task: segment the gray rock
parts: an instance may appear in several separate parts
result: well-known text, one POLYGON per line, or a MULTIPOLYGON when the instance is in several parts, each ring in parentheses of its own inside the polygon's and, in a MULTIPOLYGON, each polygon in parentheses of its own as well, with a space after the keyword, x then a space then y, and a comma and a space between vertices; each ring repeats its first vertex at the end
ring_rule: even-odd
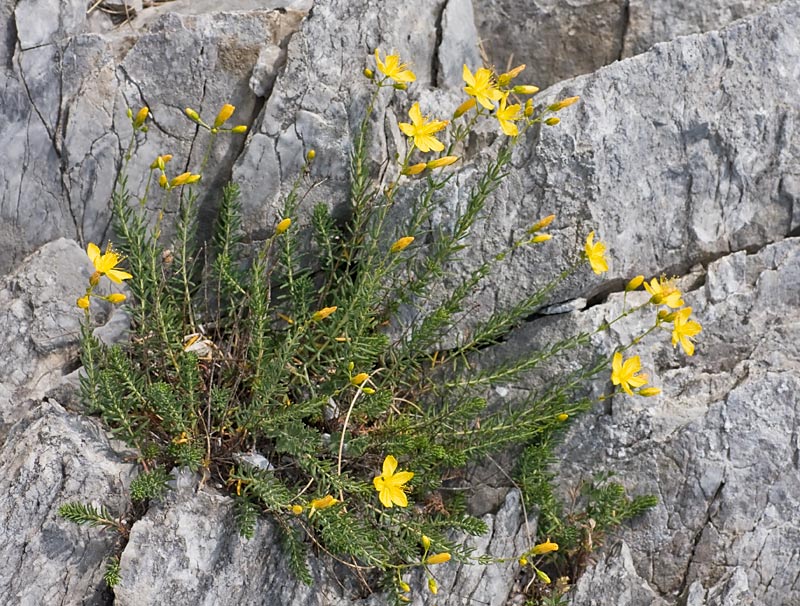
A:
POLYGON ((683 35, 707 32, 719 29, 738 19, 752 15, 779 0, 708 0, 700 3, 683 0, 569 0, 473 0, 477 26, 483 48, 490 63, 503 70, 511 65, 525 63, 535 84, 544 87, 575 76, 589 73, 618 60, 644 52, 657 43, 669 41, 683 35))
MULTIPOLYGON (((136 139, 137 154, 130 165, 130 187, 138 194, 156 154, 173 153, 179 160, 169 167, 171 177, 187 169, 199 170, 209 138, 181 113, 189 105, 211 121, 224 102, 238 107, 232 123, 250 125, 263 103, 249 88, 252 70, 264 47, 285 49, 289 36, 297 27, 309 2, 243 2, 222 13, 196 14, 198 3, 181 7, 186 14, 168 11, 181 8, 178 3, 166 3, 157 9, 143 9, 134 21, 114 30, 86 20, 86 3, 81 0, 54 3, 49 0, 24 0, 10 11, 0 8, 0 29, 4 41, 0 50, 0 136, 5 143, 5 161, 0 169, 0 239, 10 244, 0 249, 0 274, 7 271, 38 246, 62 236, 88 241, 105 241, 109 236, 109 201, 120 162, 131 136, 125 108, 151 106, 150 131, 136 139)), ((215 187, 228 178, 233 160, 243 150, 244 136, 223 136, 203 170, 206 183, 215 187)), ((210 197, 201 200, 205 227, 218 200, 210 197)), ((260 69, 275 72, 284 54, 272 55, 276 64, 268 65, 263 55, 260 69)), ((168 206, 165 225, 169 226, 176 210, 168 206)), ((149 201, 156 209, 161 202, 156 193, 149 201)))
POLYGON ((82 604, 97 606, 109 603, 109 593, 103 579, 107 558, 112 554, 121 537, 110 531, 79 526, 58 516, 58 508, 69 501, 96 502, 103 505, 114 515, 124 515, 128 508, 126 487, 131 478, 132 464, 122 462, 122 456, 110 448, 108 441, 96 423, 70 414, 55 402, 45 402, 34 409, 12 428, 0 450, 0 557, 4 564, 0 569, 0 593, 5 604, 36 606, 43 604, 82 604))
MULTIPOLYGON (((306 586, 295 579, 287 567, 277 530, 270 521, 259 519, 254 537, 249 540, 240 537, 233 521, 232 501, 228 498, 184 483, 182 488, 170 493, 164 502, 151 508, 144 518, 135 523, 121 560, 121 582, 115 589, 115 604, 122 606, 195 605, 308 605, 358 604, 376 606, 385 602, 379 594, 360 599, 351 574, 340 570, 336 573, 330 566, 330 561, 313 557, 308 562, 315 580, 314 586, 306 586)), ((513 587, 515 556, 530 545, 520 524, 521 512, 519 493, 511 492, 497 514, 483 516, 490 530, 485 536, 468 540, 480 553, 489 553, 501 558, 512 558, 511 562, 494 566, 457 565, 453 562, 435 567, 440 589, 439 604, 461 605, 480 600, 488 604, 504 604, 513 587)), ((424 604, 427 578, 420 574, 408 580, 414 589, 414 604, 424 604)), ((535 535, 535 526, 527 530, 535 535)))
MULTIPOLYGON (((610 471, 633 492, 657 494, 661 502, 649 515, 620 533, 631 552, 637 574, 649 588, 669 603, 690 597, 692 604, 735 604, 746 595, 750 605, 789 604, 800 600, 795 580, 798 563, 800 490, 795 479, 799 444, 795 428, 800 406, 800 239, 790 238, 751 254, 739 252, 709 264, 705 280, 684 297, 703 326, 695 356, 687 359, 669 345, 669 334, 650 336, 628 354, 639 354, 653 384, 663 387, 663 394, 655 398, 613 397, 576 422, 561 450, 559 469, 567 486, 599 472, 610 471)), ((622 309, 622 295, 613 295, 606 303, 581 311, 531 322, 499 349, 507 354, 525 351, 563 335, 590 329, 615 317, 622 309)), ((594 339, 596 348, 606 354, 645 330, 652 321, 652 310, 639 319, 635 315, 594 339)), ((578 596, 602 595, 610 555, 581 581, 578 596)), ((603 376, 594 393, 606 393, 611 386, 603 376)), ((627 297, 630 306, 646 301, 647 294, 627 297)), ((592 603, 576 596, 574 604, 592 603)))
POLYGON ((771 5, 776 4, 781 0, 708 0, 702 3, 696 3, 683 0, 671 0, 655 2, 644 0, 629 0, 627 20, 623 40, 622 57, 629 57, 647 50, 655 44, 673 39, 680 36, 711 31, 721 28, 738 19, 750 16, 771 5))

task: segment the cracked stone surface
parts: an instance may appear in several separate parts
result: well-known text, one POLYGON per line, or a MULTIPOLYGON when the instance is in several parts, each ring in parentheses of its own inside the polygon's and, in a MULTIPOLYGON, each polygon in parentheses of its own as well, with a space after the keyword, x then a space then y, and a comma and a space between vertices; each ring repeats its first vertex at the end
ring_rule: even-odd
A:
POLYGON ((523 63, 528 65, 529 74, 540 87, 549 86, 567 78, 589 73, 618 60, 644 52, 657 43, 672 40, 679 36, 712 31, 721 28, 735 20, 754 14, 779 0, 707 0, 703 2, 675 0, 472 0, 476 17, 476 25, 488 60, 499 69, 523 63))
MULTIPOLYGON (((196 491, 197 482, 184 475, 164 502, 152 507, 133 527, 128 544, 121 558, 122 582, 115 589, 115 604, 119 606, 183 606, 229 604, 248 606, 275 604, 281 606, 304 604, 311 606, 358 604, 365 606, 379 606, 385 600, 379 595, 357 598, 360 588, 354 585, 352 575, 331 568, 329 561, 311 557, 308 562, 315 581, 312 587, 295 581, 286 565, 286 560, 277 544, 280 540, 274 526, 266 520, 259 520, 253 539, 247 540, 240 537, 233 521, 231 499, 206 490, 196 491)), ((437 570, 444 604, 466 604, 476 600, 495 606, 503 605, 514 584, 513 563, 493 567, 448 565, 437 570)), ((511 491, 497 514, 482 517, 489 528, 488 534, 469 541, 481 552, 511 558, 522 550, 527 543, 521 521, 520 494, 511 491)), ((413 604, 426 604, 424 593, 417 591, 413 604)), ((426 579, 421 576, 414 582, 417 587, 424 587, 426 579)))
POLYGON ((96 422, 68 413, 55 400, 39 404, 14 426, 0 447, 0 557, 4 563, 0 570, 0 593, 5 604, 36 606, 43 604, 82 604, 96 606, 110 604, 110 594, 103 579, 107 557, 112 553, 118 537, 109 531, 78 526, 59 517, 56 510, 65 503, 74 501, 91 502, 95 496, 114 516, 125 512, 128 505, 125 487, 132 477, 133 465, 122 461, 122 454, 112 449, 103 431, 96 422))
MULTIPOLYGON (((0 240, 9 244, 0 249, 0 273, 4 273, 39 246, 60 236, 89 241, 102 241, 109 237, 109 202, 115 176, 131 134, 125 108, 151 106, 150 132, 136 139, 138 153, 130 164, 131 187, 139 189, 156 154, 171 153, 184 164, 169 167, 173 175, 200 168, 208 137, 181 113, 189 105, 211 120, 226 101, 236 105, 235 123, 251 125, 264 101, 249 88, 252 71, 264 47, 276 48, 258 93, 267 93, 270 76, 284 60, 286 43, 310 6, 309 1, 233 2, 226 12, 211 12, 211 3, 170 3, 165 7, 142 10, 133 22, 114 28, 86 18, 86 1, 20 0, 14 7, 4 3, 0 13, 0 137, 4 142, 5 161, 0 168, 0 240)), ((244 136, 226 137, 217 147, 203 170, 206 181, 214 186, 228 178, 233 161, 243 148, 244 136)), ((210 198, 201 200, 205 219, 212 213, 217 200, 210 198)), ((167 207, 168 218, 176 210, 167 207)))
MULTIPOLYGON (((651 399, 616 396, 577 421, 561 449, 560 476, 568 486, 599 472, 610 471, 635 494, 656 494, 660 504, 638 522, 620 532, 635 565, 635 570, 612 549, 580 583, 572 604, 591 605, 617 580, 608 570, 623 566, 628 584, 653 592, 671 604, 690 597, 688 604, 737 603, 732 597, 745 592, 752 605, 789 604, 800 600, 797 572, 800 568, 800 489, 796 480, 800 448, 800 239, 790 237, 751 254, 741 251, 717 260, 698 276, 684 298, 703 326, 695 356, 687 359, 669 344, 669 333, 651 336, 628 353, 640 355, 651 383, 662 387, 663 395, 651 399)), ((589 330, 615 317, 622 309, 623 295, 613 294, 606 303, 524 325, 495 355, 512 355, 552 341, 560 335, 589 330)), ((652 310, 643 316, 634 316, 594 339, 594 349, 606 355, 645 330, 652 321, 652 310)), ((627 296, 630 306, 647 301, 646 292, 627 296)), ((595 386, 597 396, 611 387, 605 380, 595 386)), ((616 604, 647 603, 631 597, 616 604)))

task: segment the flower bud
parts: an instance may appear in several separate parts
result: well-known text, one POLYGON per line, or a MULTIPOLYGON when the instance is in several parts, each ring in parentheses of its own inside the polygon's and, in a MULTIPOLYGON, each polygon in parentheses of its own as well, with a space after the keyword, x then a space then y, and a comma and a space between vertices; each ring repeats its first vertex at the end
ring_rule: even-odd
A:
POLYGON ((168 187, 168 180, 165 174, 162 173, 159 178, 159 186, 165 189, 168 187))
POLYGON ((456 156, 444 156, 431 161, 429 161, 426 165, 428 169, 435 169, 445 167, 451 165, 460 159, 456 156))
POLYGON ((543 218, 538 221, 528 229, 528 234, 533 234, 538 231, 547 227, 554 221, 556 215, 552 214, 543 218))
POLYGON ((453 115, 454 120, 460 117, 475 107, 476 101, 474 97, 471 97, 458 106, 453 115))
POLYGON ((569 415, 565 413, 562 413, 556 416, 557 420, 561 422, 565 422, 569 417, 569 415))
POLYGON ((548 553, 553 551, 557 551, 559 547, 557 543, 550 542, 549 537, 545 542, 537 545, 530 551, 534 555, 540 555, 548 553))
POLYGON ((497 85, 500 87, 506 86, 527 67, 524 63, 507 72, 499 75, 497 79, 497 85))
POLYGON ((548 126, 554 126, 560 123, 560 118, 556 117, 551 117, 547 119, 543 122, 548 126))
POLYGON ((544 233, 542 234, 538 234, 533 237, 530 241, 530 243, 539 243, 547 241, 551 239, 553 237, 549 234, 544 233))
POLYGON ((113 304, 117 304, 121 303, 127 299, 126 295, 121 293, 111 293, 107 298, 108 301, 113 304))
POLYGON ((638 289, 642 284, 644 280, 644 275, 638 275, 629 281, 625 288, 625 291, 632 291, 638 289))
POLYGON ((133 119, 133 113, 132 108, 128 107, 126 111, 126 114, 129 119, 133 119))
POLYGON ((350 383, 355 386, 358 386, 362 384, 369 378, 369 374, 365 372, 361 372, 354 376, 350 379, 350 383))
POLYGON ((433 577, 429 577, 428 580, 428 588, 430 592, 434 595, 438 594, 438 585, 436 581, 433 577))
POLYGON ((431 544, 431 540, 428 536, 423 534, 421 538, 421 542, 423 547, 425 551, 429 550, 431 544))
POLYGON ((556 112, 561 110, 577 102, 581 98, 578 96, 574 96, 559 101, 556 103, 551 105, 546 108, 550 111, 556 112))
POLYGON ((218 128, 221 126, 231 117, 235 110, 235 106, 228 104, 224 104, 220 110, 214 121, 213 128, 218 128))
POLYGON ((406 582, 401 580, 398 584, 398 588, 403 592, 409 592, 411 588, 410 587, 406 582))
POLYGON ((326 318, 332 314, 338 309, 335 305, 330 307, 326 307, 316 312, 312 315, 311 320, 315 322, 320 321, 326 318))
POLYGON ((536 569, 536 573, 538 578, 543 582, 547 584, 551 584, 551 580, 547 574, 542 571, 538 569, 536 569))
POLYGON ((419 174, 424 171, 427 167, 427 163, 418 163, 407 167, 401 171, 402 175, 411 176, 419 174))
POLYGON ((140 109, 137 113, 133 123, 134 128, 138 128, 142 126, 149 114, 149 108, 145 106, 140 109))
POLYGON ((451 554, 447 552, 443 552, 441 553, 435 554, 429 557, 425 560, 425 564, 432 565, 444 563, 448 562, 451 558, 451 554))
POLYGON ((275 231, 276 235, 280 235, 286 232, 289 228, 292 222, 291 218, 285 218, 279 222, 276 227, 275 231))
POLYGON ((396 83, 392 85, 396 90, 400 90, 404 91, 407 90, 407 84, 405 83, 396 83))
POLYGON ((186 107, 188 108, 185 108, 185 114, 191 119, 197 123, 198 123, 202 122, 200 117, 198 113, 194 110, 191 108, 186 107))
POLYGON ((409 246, 413 242, 415 238, 412 236, 406 236, 397 240, 390 248, 390 252, 395 253, 400 252, 409 246))
POLYGON ((520 557, 518 560, 519 565, 524 567, 525 566, 528 564, 528 559, 523 556, 524 557, 520 557))
POLYGON ((312 150, 309 150, 306 156, 306 157, 309 162, 313 161, 316 157, 316 152, 314 149, 310 149, 312 150))
POLYGON ((231 129, 232 134, 233 133, 240 134, 246 133, 248 131, 248 127, 245 125, 237 125, 231 129))
POLYGON ((374 78, 374 71, 368 68, 365 68, 362 73, 363 73, 364 77, 370 80, 374 78))
POLYGON ((293 515, 297 516, 302 514, 304 510, 304 509, 301 505, 297 504, 291 506, 291 511, 293 515))
POLYGON ((528 95, 534 95, 540 90, 539 87, 531 85, 517 85, 512 89, 515 94, 528 95))
POLYGON ((79 308, 83 309, 87 309, 90 305, 90 300, 88 296, 84 296, 77 299, 76 303, 79 308))
POLYGON ((320 510, 328 508, 340 502, 331 495, 326 495, 325 497, 314 499, 310 502, 310 506, 312 510, 320 510))
POLYGON ((646 387, 639 390, 637 394, 644 397, 652 397, 661 394, 661 389, 657 387, 646 387))

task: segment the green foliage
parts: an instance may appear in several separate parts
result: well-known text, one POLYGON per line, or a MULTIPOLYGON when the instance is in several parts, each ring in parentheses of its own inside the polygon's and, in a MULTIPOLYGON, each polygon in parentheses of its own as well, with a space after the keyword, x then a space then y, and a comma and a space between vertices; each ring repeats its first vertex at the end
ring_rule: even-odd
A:
POLYGON ((106 568, 103 577, 107 585, 112 588, 118 584, 121 580, 120 573, 120 562, 118 557, 110 557, 107 561, 106 568))
MULTIPOLYGON (((466 301, 515 249, 544 243, 539 226, 459 280, 444 298, 436 296, 437 286, 468 253, 469 239, 492 194, 509 174, 516 137, 502 141, 495 156, 481 164, 465 204, 455 213, 450 230, 430 227, 455 173, 411 159, 419 155, 412 144, 394 172, 377 178, 367 153, 373 109, 388 80, 379 80, 359 129, 351 157, 349 215, 336 219, 325 204, 303 210, 304 195, 311 189, 311 153, 275 219, 278 228, 261 243, 245 243, 238 186, 223 187, 210 242, 198 240, 198 196, 190 173, 168 180, 163 156, 154 162, 143 194, 130 193, 125 172, 135 141, 134 136, 113 199, 117 242, 131 273, 133 336, 125 346, 103 347, 92 335, 88 319, 82 334, 83 397, 115 435, 138 450, 145 470, 130 485, 134 502, 162 497, 173 465, 203 472, 205 478, 228 487, 234 498, 233 517, 243 537, 253 537, 259 515, 268 514, 280 530, 290 566, 301 581, 312 582, 307 562, 310 546, 359 571, 370 569, 384 575, 399 601, 402 571, 426 565, 422 537, 457 561, 491 563, 490 554, 475 554, 452 534, 479 535, 487 525, 468 514, 463 494, 465 469, 508 447, 520 449, 518 480, 526 501, 542 510, 543 527, 573 546, 582 540, 576 523, 564 515, 553 491, 552 450, 566 426, 563 419, 587 409, 591 402, 580 395, 587 381, 607 370, 609 359, 595 360, 589 352, 591 334, 578 334, 490 367, 477 367, 481 349, 496 342, 545 303, 551 292, 583 264, 581 257, 541 289, 476 325, 450 350, 436 349, 466 310, 466 301), (493 392, 532 374, 557 372, 512 405, 493 401, 493 392), (558 371, 559 362, 578 351, 589 361, 575 371, 558 371), (413 197, 397 193, 422 166, 413 197), (177 222, 169 235, 162 221, 169 208, 177 222), (400 307, 415 318, 404 326, 397 323, 400 307), (401 220, 395 210, 402 202, 411 205, 401 220), (310 214, 308 225, 298 218, 310 214)), ((652 505, 648 499, 629 499, 612 484, 588 493, 585 513, 602 532, 652 505)), ((480 106, 451 129, 443 163, 462 151, 477 120, 494 119, 480 106)), ((104 511, 69 503, 61 514, 77 522, 119 527, 104 511)), ((523 133, 557 110, 530 105, 516 118, 523 133)), ((202 128, 207 124, 187 110, 189 117, 202 128)), ((211 127, 211 138, 229 130, 211 127)))
POLYGON ((167 472, 161 466, 154 469, 140 473, 137 477, 132 480, 130 487, 130 493, 132 501, 142 501, 150 499, 159 499, 164 495, 168 488, 167 483, 171 478, 167 472))
POLYGON ((106 528, 116 530, 122 533, 127 532, 122 523, 111 515, 105 507, 101 506, 88 505, 77 502, 70 502, 60 506, 58 511, 59 515, 65 519, 80 525, 100 526, 106 528))

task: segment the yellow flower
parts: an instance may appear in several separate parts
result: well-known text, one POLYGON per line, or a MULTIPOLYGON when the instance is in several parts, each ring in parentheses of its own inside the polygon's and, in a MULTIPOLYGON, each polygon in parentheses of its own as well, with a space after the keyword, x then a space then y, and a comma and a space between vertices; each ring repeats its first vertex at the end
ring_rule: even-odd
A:
POLYGON ((520 119, 521 106, 518 103, 507 107, 507 95, 504 95, 500 101, 500 105, 495 115, 504 133, 509 137, 517 136, 519 131, 513 121, 520 119))
POLYGON ((276 227, 275 231, 276 235, 282 234, 288 230, 292 222, 291 218, 285 218, 279 222, 276 227))
POLYGON ((475 107, 476 103, 476 99, 472 97, 460 104, 453 114, 453 119, 456 119, 460 117, 470 110, 475 107))
POLYGON ((429 169, 435 169, 445 167, 451 165, 460 159, 458 156, 448 155, 450 156, 444 156, 428 162, 426 167, 429 169))
POLYGON ((444 149, 444 145, 432 135, 447 127, 448 121, 429 121, 426 117, 422 116, 418 103, 415 103, 410 110, 409 113, 412 123, 400 123, 399 126, 402 132, 413 139, 414 144, 418 149, 424 153, 432 150, 439 152, 444 149))
POLYGON ((673 322, 672 343, 674 348, 679 342, 686 354, 690 356, 694 354, 694 345, 692 338, 701 332, 702 328, 698 322, 689 319, 692 309, 691 307, 687 307, 676 312, 673 322))
POLYGON ((569 417, 569 415, 565 413, 561 413, 556 417, 558 421, 562 422, 566 421, 569 417))
POLYGON ((396 505, 402 507, 406 507, 408 503, 405 491, 405 484, 413 478, 414 472, 404 471, 395 473, 398 463, 394 456, 388 455, 383 462, 382 471, 382 475, 374 477, 373 482, 375 488, 379 494, 379 498, 384 507, 390 508, 396 505))
POLYGON ((314 499, 311 501, 309 505, 312 511, 322 510, 330 507, 340 502, 331 495, 326 495, 325 497, 314 499))
POLYGON ((132 278, 131 274, 116 268, 123 258, 115 252, 108 246, 105 253, 101 254, 99 248, 94 243, 89 243, 87 247, 87 254, 90 260, 93 264, 97 275, 106 275, 111 281, 119 284, 124 280, 132 278))
POLYGON ((358 386, 362 384, 369 378, 369 374, 365 372, 361 372, 354 376, 350 379, 350 383, 355 386, 358 386))
POLYGON ((378 70, 387 77, 399 83, 406 83, 413 82, 417 79, 414 73, 407 69, 407 64, 401 63, 398 55, 386 55, 385 62, 380 59, 378 48, 374 53, 378 70))
POLYGON ((612 369, 611 380, 614 385, 620 385, 625 392, 629 395, 634 395, 630 387, 637 388, 644 386, 647 382, 647 375, 636 375, 641 369, 641 362, 639 356, 634 356, 623 362, 623 357, 620 352, 616 352, 613 357, 612 362, 612 369))
POLYGON ((656 305, 665 305, 671 308, 676 309, 684 305, 680 290, 674 284, 674 279, 668 279, 663 276, 659 279, 653 278, 649 284, 645 281, 644 287, 651 296, 650 302, 656 305))
POLYGON ((107 298, 108 301, 113 304, 118 304, 124 302, 126 299, 126 295, 121 293, 111 293, 107 298))
POLYGON ((297 504, 293 504, 290 509, 294 516, 295 515, 301 515, 304 509, 302 505, 297 504))
POLYGON ((224 104, 215 119, 213 126, 213 128, 218 128, 224 124, 233 114, 235 110, 235 106, 228 104, 224 104))
POLYGON ((595 231, 589 233, 586 239, 585 246, 585 254, 595 274, 600 274, 609 270, 605 255, 606 246, 601 242, 593 243, 595 231))
POLYGON ((76 302, 77 306, 82 309, 87 309, 90 305, 90 300, 88 296, 84 296, 79 298, 76 302))
POLYGON ((443 552, 432 555, 425 560, 425 564, 432 565, 444 563, 448 562, 451 558, 451 554, 447 552, 443 552))
POLYGON ((532 555, 540 555, 555 551, 557 551, 559 548, 558 544, 551 542, 548 538, 545 542, 537 545, 531 550, 532 555))
POLYGON ((164 155, 159 155, 156 159, 150 166, 151 169, 157 169, 157 168, 163 172, 165 169, 165 164, 171 160, 173 156, 170 154, 166 154, 164 155))
POLYGON ((577 96, 573 96, 562 100, 554 104, 550 105, 547 109, 550 111, 556 112, 569 106, 577 102, 581 98, 577 96))
POLYGON ((311 318, 312 321, 321 321, 329 316, 337 310, 336 305, 331 307, 326 307, 314 313, 311 318))
POLYGON ((416 239, 412 236, 406 236, 397 240, 390 248, 390 252, 395 253, 402 251, 406 248, 416 239))
POLYGON ((493 80, 491 71, 484 68, 479 68, 473 75, 467 66, 464 64, 462 75, 464 80, 467 85, 463 90, 469 95, 475 98, 475 100, 485 108, 490 110, 494 109, 494 105, 491 101, 499 101, 503 96, 501 92, 497 89, 493 80))

